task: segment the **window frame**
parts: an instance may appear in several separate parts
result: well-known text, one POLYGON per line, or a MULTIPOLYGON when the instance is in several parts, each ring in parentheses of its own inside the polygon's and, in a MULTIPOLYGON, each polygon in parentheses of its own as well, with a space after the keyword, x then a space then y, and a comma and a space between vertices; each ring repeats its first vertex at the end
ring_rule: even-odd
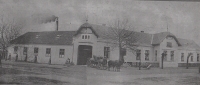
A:
POLYGON ((65 49, 59 49, 59 58, 64 58, 65 56, 65 49))
POLYGON ((110 47, 104 47, 104 57, 109 58, 110 58, 110 47))
POLYGON ((83 34, 81 35, 82 39, 86 40, 90 39, 90 35, 88 34, 83 34))
POLYGON ((157 61, 157 50, 155 50, 155 61, 157 61))
POLYGON ((136 51, 136 60, 141 60, 141 51, 142 50, 138 49, 136 51))
POLYGON ((39 53, 39 48, 38 47, 34 47, 34 53, 38 53, 37 54, 39 53))
POLYGON ((50 57, 51 55, 51 48, 46 48, 46 57, 50 57))
POLYGON ((16 54, 18 50, 18 46, 14 46, 14 54, 16 54))
POLYGON ((145 50, 145 61, 149 61, 149 50, 145 50))
POLYGON ((174 55, 175 51, 170 51, 170 60, 173 61, 174 61, 174 55))
POLYGON ((23 55, 27 55, 28 49, 28 47, 24 47, 23 50, 23 55))
POLYGON ((191 62, 195 61, 193 59, 193 54, 192 52, 190 58, 191 62))
POLYGON ((198 52, 197 54, 197 62, 199 62, 199 61, 200 55, 199 57, 200 54, 198 52))
MULTIPOLYGON (((165 55, 163 61, 167 61, 167 55, 165 55)), ((162 51, 166 54, 169 53, 165 50, 166 51, 162 51)))
POLYGON ((172 42, 167 42, 166 48, 167 47, 172 48, 172 42))
POLYGON ((184 62, 184 53, 181 53, 181 61, 184 62))

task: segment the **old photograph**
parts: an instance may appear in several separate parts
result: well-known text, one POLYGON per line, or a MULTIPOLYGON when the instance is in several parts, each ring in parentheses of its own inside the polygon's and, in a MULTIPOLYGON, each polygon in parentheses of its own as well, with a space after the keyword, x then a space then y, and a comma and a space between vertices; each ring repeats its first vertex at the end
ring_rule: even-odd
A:
POLYGON ((181 1, 149 0, 0 0, 0 85, 200 85, 200 5, 200 1, 193 1, 185 0, 181 1))

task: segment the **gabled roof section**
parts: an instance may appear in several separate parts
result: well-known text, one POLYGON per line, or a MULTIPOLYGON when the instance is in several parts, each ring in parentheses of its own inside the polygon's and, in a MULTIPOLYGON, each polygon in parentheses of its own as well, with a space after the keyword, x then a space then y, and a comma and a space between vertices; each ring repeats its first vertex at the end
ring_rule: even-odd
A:
POLYGON ((169 36, 173 37, 179 46, 181 46, 181 45, 176 37, 176 36, 169 32, 160 32, 162 33, 158 33, 154 34, 152 42, 152 45, 157 45, 161 43, 167 36, 169 36))
POLYGON ((73 41, 73 36, 75 33, 75 31, 48 31, 44 32, 28 32, 11 41, 10 43, 13 44, 40 44, 55 45, 71 45, 73 41))
POLYGON ((179 48, 184 49, 195 49, 199 51, 200 51, 200 46, 197 44, 192 40, 190 40, 178 38, 179 41, 181 45, 181 47, 179 48))
POLYGON ((75 36, 78 35, 83 28, 87 28, 91 29, 94 34, 98 37, 100 36, 96 33, 96 30, 94 30, 92 25, 86 22, 87 23, 82 24, 77 31, 76 30, 75 36))
MULTIPOLYGON (((125 33, 129 34, 129 33, 131 34, 129 38, 129 40, 133 43, 138 43, 142 45, 146 45, 151 46, 151 44, 152 34, 137 32, 128 30, 124 30, 125 33)), ((91 24, 91 25, 96 32, 99 36, 100 38, 105 39, 109 39, 116 40, 116 33, 115 35, 114 30, 121 30, 123 29, 118 29, 106 26, 100 25, 91 24)))

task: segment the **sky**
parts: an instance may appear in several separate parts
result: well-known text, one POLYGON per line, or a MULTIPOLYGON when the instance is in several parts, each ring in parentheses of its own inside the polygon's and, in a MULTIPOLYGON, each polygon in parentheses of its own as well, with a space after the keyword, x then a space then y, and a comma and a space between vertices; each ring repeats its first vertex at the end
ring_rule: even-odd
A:
POLYGON ((123 0, 0 0, 0 15, 7 18, 5 19, 10 19, 14 18, 15 20, 23 23, 24 27, 22 32, 37 31, 48 31, 53 29, 44 28, 46 29, 36 27, 41 24, 36 23, 38 18, 39 19, 42 17, 55 15, 59 17, 59 30, 63 31, 66 30, 77 30, 80 26, 82 24, 86 22, 86 19, 88 19, 88 22, 94 24, 100 24, 98 25, 104 24, 108 25, 112 22, 114 22, 118 19, 128 19, 132 26, 132 30, 137 31, 143 31, 146 33, 154 33, 163 32, 167 31, 167 27, 169 32, 173 33, 176 37, 188 39, 193 40, 200 45, 200 34, 199 36, 200 28, 200 2, 178 1, 145 1, 123 0))

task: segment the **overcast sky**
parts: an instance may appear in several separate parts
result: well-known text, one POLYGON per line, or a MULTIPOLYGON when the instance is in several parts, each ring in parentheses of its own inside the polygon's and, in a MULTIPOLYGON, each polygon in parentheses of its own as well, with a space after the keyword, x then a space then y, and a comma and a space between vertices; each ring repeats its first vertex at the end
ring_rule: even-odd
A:
MULTIPOLYGON (((36 31, 34 30, 41 31, 34 27, 32 22, 33 20, 32 18, 38 15, 47 16, 54 15, 59 17, 59 30, 77 30, 81 24, 85 22, 87 15, 88 17, 89 23, 96 24, 108 24, 114 20, 118 18, 124 18, 129 19, 130 23, 132 23, 134 31, 144 31, 147 33, 154 33, 167 31, 167 22, 168 24, 169 31, 178 37, 183 38, 194 40, 200 44, 200 34, 199 36, 200 28, 200 2, 191 2, 183 1, 185 2, 177 1, 144 1, 122 0, 0 0, 0 11, 4 11, 0 13, 1 14, 8 15, 25 20, 26 25, 23 32, 32 31, 36 31)), ((49 30, 48 28, 44 30, 49 30)))

